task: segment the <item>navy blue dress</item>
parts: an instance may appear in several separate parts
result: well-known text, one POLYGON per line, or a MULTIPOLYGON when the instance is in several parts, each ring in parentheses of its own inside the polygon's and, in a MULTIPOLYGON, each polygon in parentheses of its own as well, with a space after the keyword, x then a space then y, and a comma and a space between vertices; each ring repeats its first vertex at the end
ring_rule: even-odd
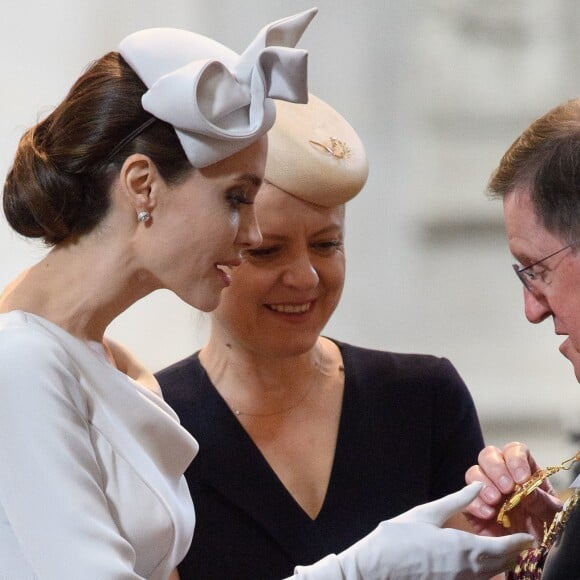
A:
POLYGON ((426 355, 400 354, 366 349, 335 341, 341 350, 345 371, 345 385, 335 457, 326 497, 319 515, 313 521, 290 495, 212 384, 195 354, 159 372, 157 376, 167 401, 178 414, 184 427, 194 435, 200 446, 199 453, 186 472, 196 511, 196 526, 191 549, 179 568, 181 580, 279 580, 291 575, 296 564, 310 564, 330 553, 340 552, 375 528, 381 520, 390 518, 414 506, 456 491, 464 485, 464 471, 476 461, 483 444, 482 433, 472 399, 462 379, 448 360, 426 355))

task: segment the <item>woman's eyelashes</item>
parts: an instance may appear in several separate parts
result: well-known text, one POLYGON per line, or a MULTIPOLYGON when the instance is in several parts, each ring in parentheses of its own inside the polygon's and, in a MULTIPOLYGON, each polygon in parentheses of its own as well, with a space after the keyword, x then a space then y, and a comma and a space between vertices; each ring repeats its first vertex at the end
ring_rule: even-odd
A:
POLYGON ((256 258, 256 259, 269 257, 273 256, 280 251, 281 246, 260 246, 260 247, 244 251, 243 254, 244 257, 256 258))
POLYGON ((330 240, 313 243, 312 247, 316 250, 322 253, 332 253, 336 250, 342 249, 344 245, 342 240, 337 239, 335 240, 330 240))
MULTIPOLYGON (((284 244, 271 245, 263 244, 260 247, 247 250, 242 254, 248 258, 263 259, 272 258, 281 254, 284 250, 284 244)), ((310 250, 325 255, 331 254, 343 248, 343 240, 329 240, 313 242, 309 245, 310 250)))
POLYGON ((240 189, 234 189, 227 192, 226 197, 227 202, 229 207, 234 210, 238 209, 243 205, 252 205, 254 202, 254 195, 250 195, 247 191, 240 189))

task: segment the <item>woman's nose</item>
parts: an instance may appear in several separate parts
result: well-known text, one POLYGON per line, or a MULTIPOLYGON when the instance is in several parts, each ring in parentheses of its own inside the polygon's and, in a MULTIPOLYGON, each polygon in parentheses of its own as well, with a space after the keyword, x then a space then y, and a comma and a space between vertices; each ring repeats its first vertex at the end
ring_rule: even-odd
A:
POLYGON ((299 288, 313 288, 317 286, 319 281, 319 275, 310 258, 306 253, 293 259, 286 269, 283 278, 285 284, 299 288))
POLYGON ((259 246, 262 242, 262 235, 257 221, 255 212, 252 205, 247 208, 249 211, 243 212, 242 218, 239 226, 237 238, 238 243, 242 245, 246 248, 254 248, 259 246))

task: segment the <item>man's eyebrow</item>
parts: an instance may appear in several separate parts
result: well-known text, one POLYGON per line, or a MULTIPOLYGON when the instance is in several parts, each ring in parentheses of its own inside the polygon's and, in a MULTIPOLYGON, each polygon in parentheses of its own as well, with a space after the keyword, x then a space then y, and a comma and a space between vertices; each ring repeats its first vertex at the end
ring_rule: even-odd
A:
POLYGON ((525 266, 534 262, 534 260, 530 259, 528 255, 526 254, 519 253, 517 254, 512 254, 512 256, 517 263, 522 266, 525 266))

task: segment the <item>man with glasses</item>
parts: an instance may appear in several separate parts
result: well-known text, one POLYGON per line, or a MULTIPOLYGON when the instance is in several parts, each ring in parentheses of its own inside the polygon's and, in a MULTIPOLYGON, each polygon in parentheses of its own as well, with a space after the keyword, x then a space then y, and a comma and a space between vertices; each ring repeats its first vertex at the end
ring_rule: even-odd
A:
POLYGON ((517 263, 512 265, 516 274, 527 290, 531 292, 540 292, 544 286, 549 285, 548 273, 551 271, 545 267, 548 260, 553 257, 579 244, 580 241, 575 241, 542 258, 529 265, 524 267, 517 263))
MULTIPOLYGON (((510 250, 519 263, 512 267, 524 286, 524 310, 528 321, 535 324, 551 318, 556 334, 565 337, 559 351, 572 363, 576 377, 580 382, 580 98, 560 105, 532 123, 505 153, 489 184, 490 195, 503 201, 505 226, 510 250)), ((547 479, 542 479, 548 471, 538 472, 538 467, 526 444, 513 442, 500 449, 489 445, 480 453, 479 464, 471 467, 466 474, 466 482, 481 481, 485 484, 479 496, 467 509, 477 531, 493 536, 508 532, 497 521, 498 512, 504 513, 517 505, 509 515, 509 532, 523 530, 535 532, 539 544, 535 549, 522 553, 518 567, 511 578, 580 579, 580 508, 580 493, 574 490, 563 509, 547 479)), ((580 458, 579 454, 572 458, 571 464, 580 458)))

